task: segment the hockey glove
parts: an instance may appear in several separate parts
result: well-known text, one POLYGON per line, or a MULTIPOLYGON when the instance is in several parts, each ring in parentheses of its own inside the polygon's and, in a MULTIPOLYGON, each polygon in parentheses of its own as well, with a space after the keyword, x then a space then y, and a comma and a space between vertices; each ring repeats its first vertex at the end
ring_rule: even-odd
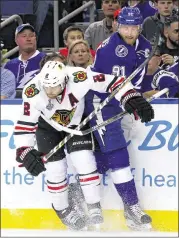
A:
POLYGON ((17 149, 16 154, 16 161, 22 163, 22 167, 23 165, 29 173, 34 176, 38 176, 41 172, 45 171, 46 169, 43 162, 41 156, 44 154, 31 147, 21 147, 17 149))
POLYGON ((133 114, 135 118, 135 120, 137 120, 139 115, 141 122, 147 122, 151 121, 154 117, 154 111, 151 105, 143 98, 141 94, 133 89, 131 90, 130 90, 123 95, 121 99, 121 103, 126 111, 130 114, 133 114))

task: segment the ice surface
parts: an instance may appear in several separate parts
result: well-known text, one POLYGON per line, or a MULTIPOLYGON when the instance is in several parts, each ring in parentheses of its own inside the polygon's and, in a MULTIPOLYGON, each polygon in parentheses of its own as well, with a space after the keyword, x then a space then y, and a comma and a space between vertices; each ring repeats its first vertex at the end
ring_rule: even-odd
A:
POLYGON ((20 229, 22 230, 16 229, 2 229, 1 232, 1 237, 27 237, 25 236, 32 237, 94 237, 143 237, 168 237, 166 238, 173 237, 178 237, 178 233, 168 232, 132 232, 134 231, 128 232, 104 232, 84 231, 79 231, 81 232, 54 230, 30 230, 20 229))

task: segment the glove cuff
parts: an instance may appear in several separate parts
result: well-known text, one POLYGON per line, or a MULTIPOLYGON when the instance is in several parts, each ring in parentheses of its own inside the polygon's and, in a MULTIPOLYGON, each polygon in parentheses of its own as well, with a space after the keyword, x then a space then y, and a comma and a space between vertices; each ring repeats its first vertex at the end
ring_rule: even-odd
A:
POLYGON ((122 103, 123 108, 125 108, 125 105, 128 100, 135 97, 141 97, 142 96, 141 93, 137 92, 137 91, 133 89, 128 91, 122 96, 121 101, 121 105, 122 103))
POLYGON ((21 147, 17 149, 16 154, 16 159, 19 163, 23 163, 23 161, 25 157, 30 151, 34 149, 34 147, 21 147))
POLYGON ((25 157, 30 151, 34 149, 34 147, 30 147, 26 148, 22 153, 21 152, 20 159, 23 161, 25 157))

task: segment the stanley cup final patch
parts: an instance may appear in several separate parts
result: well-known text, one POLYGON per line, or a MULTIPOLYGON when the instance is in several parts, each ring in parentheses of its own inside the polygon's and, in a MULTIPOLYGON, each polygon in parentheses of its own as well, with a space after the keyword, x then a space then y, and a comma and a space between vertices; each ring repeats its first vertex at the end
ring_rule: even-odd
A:
POLYGON ((39 90, 37 89, 35 84, 32 84, 26 88, 24 94, 28 97, 26 98, 31 98, 38 94, 39 92, 39 90))
POLYGON ((87 75, 86 72, 82 71, 78 71, 78 72, 73 73, 74 78, 74 82, 76 83, 84 81, 87 79, 87 75))

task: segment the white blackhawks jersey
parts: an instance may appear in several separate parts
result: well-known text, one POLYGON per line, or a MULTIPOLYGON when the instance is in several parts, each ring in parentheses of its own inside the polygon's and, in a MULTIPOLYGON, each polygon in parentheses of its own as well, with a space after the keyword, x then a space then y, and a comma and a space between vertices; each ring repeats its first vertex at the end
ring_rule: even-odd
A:
MULTIPOLYGON (((91 71, 90 67, 86 69, 79 67, 73 67, 67 66, 67 83, 62 95, 61 95, 55 99, 49 99, 46 94, 43 88, 41 81, 41 74, 36 75, 23 89, 23 101, 21 114, 19 119, 15 127, 14 135, 16 147, 17 148, 24 146, 34 146, 35 142, 35 132, 37 128, 38 124, 38 119, 40 116, 48 123, 57 130, 62 131, 62 126, 65 127, 77 126, 81 122, 84 109, 84 97, 90 89, 95 91, 102 92, 110 92, 124 81, 124 78, 119 78, 112 75, 106 75, 98 73, 91 71)), ((120 100, 122 95, 129 90, 133 88, 132 83, 127 83, 116 95, 116 99, 120 100)))

